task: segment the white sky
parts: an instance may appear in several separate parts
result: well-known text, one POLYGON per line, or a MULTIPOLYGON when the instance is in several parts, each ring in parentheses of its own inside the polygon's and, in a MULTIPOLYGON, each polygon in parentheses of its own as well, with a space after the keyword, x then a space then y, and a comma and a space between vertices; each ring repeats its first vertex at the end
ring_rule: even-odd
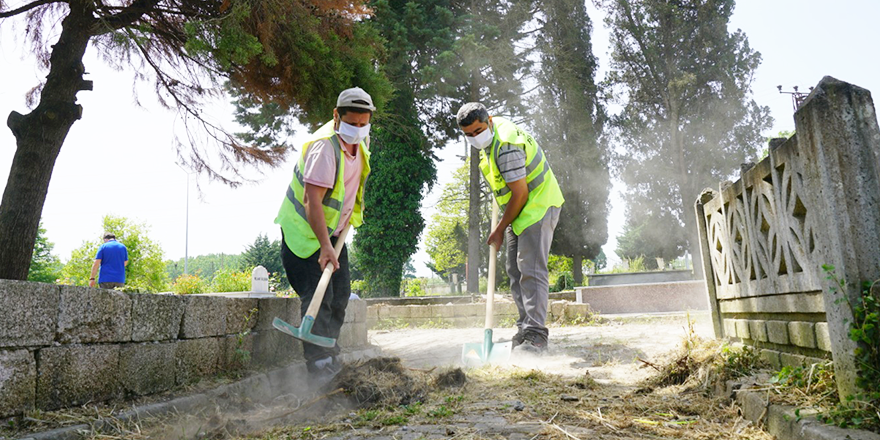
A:
MULTIPOLYGON (((79 102, 84 108, 83 119, 74 124, 58 157, 43 212, 43 221, 49 240, 55 243, 54 253, 66 261, 83 240, 96 238, 101 232, 101 217, 107 214, 124 216, 150 225, 150 237, 160 243, 168 260, 184 257, 187 174, 174 163, 173 131, 181 126, 174 114, 158 106, 148 87, 140 87, 139 98, 143 107, 135 106, 130 72, 116 72, 97 59, 91 48, 84 62, 96 90, 79 92, 79 102)), ((753 86, 756 102, 769 106, 776 123, 767 135, 794 128, 790 96, 777 93, 776 85, 783 85, 785 91, 796 85, 804 92, 827 74, 876 92, 880 91, 880 64, 875 48, 880 40, 880 3, 875 0, 841 0, 831 3, 820 0, 739 0, 730 27, 745 30, 751 46, 764 56, 753 86)), ((267 172, 258 184, 232 189, 197 175, 190 176, 189 256, 216 253, 239 253, 261 233, 280 239, 280 233, 273 221, 290 180, 293 164, 291 159, 285 165, 267 172), (195 188, 196 178, 203 188, 200 197, 195 188)), ((24 94, 43 77, 7 20, 0 22, 0 118, 3 122, 11 109, 25 114, 24 94)), ((421 209, 429 220, 441 187, 451 179, 452 171, 461 164, 462 144, 458 142, 439 152, 438 182, 421 209)), ((600 61, 601 77, 608 65, 608 40, 604 22, 590 1, 587 5, 594 24, 593 48, 600 61)), ((15 139, 4 123, 0 130, 0 182, 6 182, 15 148, 15 139)), ((603 248, 613 261, 616 236, 622 229, 624 210, 618 194, 613 195, 609 227, 610 242, 603 248)), ((414 258, 418 275, 431 275, 423 263, 428 260, 422 245, 414 258)), ((231 120, 229 104, 219 103, 208 111, 225 120, 231 120)))

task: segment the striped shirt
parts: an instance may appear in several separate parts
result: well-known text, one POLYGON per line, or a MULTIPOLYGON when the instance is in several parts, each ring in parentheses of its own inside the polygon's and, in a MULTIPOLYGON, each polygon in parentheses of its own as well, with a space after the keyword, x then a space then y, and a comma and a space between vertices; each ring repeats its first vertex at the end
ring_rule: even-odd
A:
POLYGON ((519 146, 511 145, 505 143, 498 148, 497 165, 505 182, 514 182, 527 177, 525 166, 526 156, 524 149, 519 146))

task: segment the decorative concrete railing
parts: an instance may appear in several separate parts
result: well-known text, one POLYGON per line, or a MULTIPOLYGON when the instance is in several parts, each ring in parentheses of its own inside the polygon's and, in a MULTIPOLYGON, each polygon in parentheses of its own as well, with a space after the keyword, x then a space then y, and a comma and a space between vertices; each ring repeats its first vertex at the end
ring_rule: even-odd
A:
POLYGON ((841 396, 849 395, 855 387, 854 344, 847 337, 852 314, 849 304, 861 301, 860 282, 880 279, 880 140, 880 132, 869 91, 826 76, 795 113, 796 135, 786 140, 771 142, 768 158, 743 171, 738 182, 722 184, 719 192, 706 190, 695 203, 707 289, 716 335, 729 337, 757 347, 771 364, 801 364, 809 358, 833 358, 841 396), (842 289, 833 289, 822 270, 824 264, 835 266, 837 276, 848 284, 842 289))
MULTIPOLYGON (((302 343, 271 328, 271 321, 277 316, 297 326, 300 321, 300 301, 296 298, 229 298, 225 297, 131 294, 109 290, 4 280, 0 280, 0 418, 20 414, 32 409, 46 410, 124 397, 157 393, 204 378, 251 369, 261 369, 285 365, 302 360, 302 343)), ((367 347, 366 303, 356 300, 350 302, 339 342, 343 350, 367 347)))

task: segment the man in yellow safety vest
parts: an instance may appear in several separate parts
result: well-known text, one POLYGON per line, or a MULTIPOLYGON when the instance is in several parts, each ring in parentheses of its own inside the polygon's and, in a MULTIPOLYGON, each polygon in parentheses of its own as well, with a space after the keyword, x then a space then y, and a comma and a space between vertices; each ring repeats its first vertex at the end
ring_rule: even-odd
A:
POLYGON ((545 324, 549 293, 549 275, 547 266, 550 246, 564 199, 556 179, 545 156, 533 137, 505 118, 489 116, 487 109, 480 103, 472 102, 464 105, 457 113, 457 122, 471 145, 480 151, 480 169, 496 200, 504 213, 498 224, 490 234, 487 243, 500 248, 504 234, 507 239, 507 260, 506 269, 510 279, 512 295, 519 311, 518 332, 513 338, 513 345, 516 349, 541 354, 548 348, 548 330, 545 324))
MULTIPOLYGON (((275 222, 282 227, 281 258, 290 284, 301 299, 301 314, 306 313, 325 266, 332 265, 335 269, 312 328, 313 334, 338 339, 350 295, 350 277, 347 247, 343 247, 339 258, 335 256, 334 246, 339 234, 350 223, 355 229, 363 223, 364 195, 364 183, 370 171, 368 147, 371 115, 375 109, 371 96, 362 89, 356 87, 342 91, 338 97, 332 120, 313 133, 301 149, 300 157, 275 222)), ((316 378, 326 380, 338 373, 341 367, 337 358, 340 347, 326 348, 304 342, 304 354, 308 371, 316 378)))

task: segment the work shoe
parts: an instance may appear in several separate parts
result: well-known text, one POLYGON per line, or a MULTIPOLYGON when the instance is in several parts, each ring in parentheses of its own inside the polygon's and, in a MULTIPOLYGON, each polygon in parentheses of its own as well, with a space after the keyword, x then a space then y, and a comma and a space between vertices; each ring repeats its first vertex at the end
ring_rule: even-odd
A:
POLYGON ((307 364, 310 379, 314 388, 320 388, 328 384, 338 375, 341 370, 341 366, 335 357, 328 356, 328 357, 318 360, 312 363, 307 364))
POLYGON ((548 341, 546 336, 533 332, 525 332, 523 342, 517 346, 517 350, 539 355, 546 353, 548 346, 548 341))
POLYGON ((511 338, 512 345, 512 349, 522 344, 525 339, 525 335, 521 329, 519 329, 515 335, 511 338))

